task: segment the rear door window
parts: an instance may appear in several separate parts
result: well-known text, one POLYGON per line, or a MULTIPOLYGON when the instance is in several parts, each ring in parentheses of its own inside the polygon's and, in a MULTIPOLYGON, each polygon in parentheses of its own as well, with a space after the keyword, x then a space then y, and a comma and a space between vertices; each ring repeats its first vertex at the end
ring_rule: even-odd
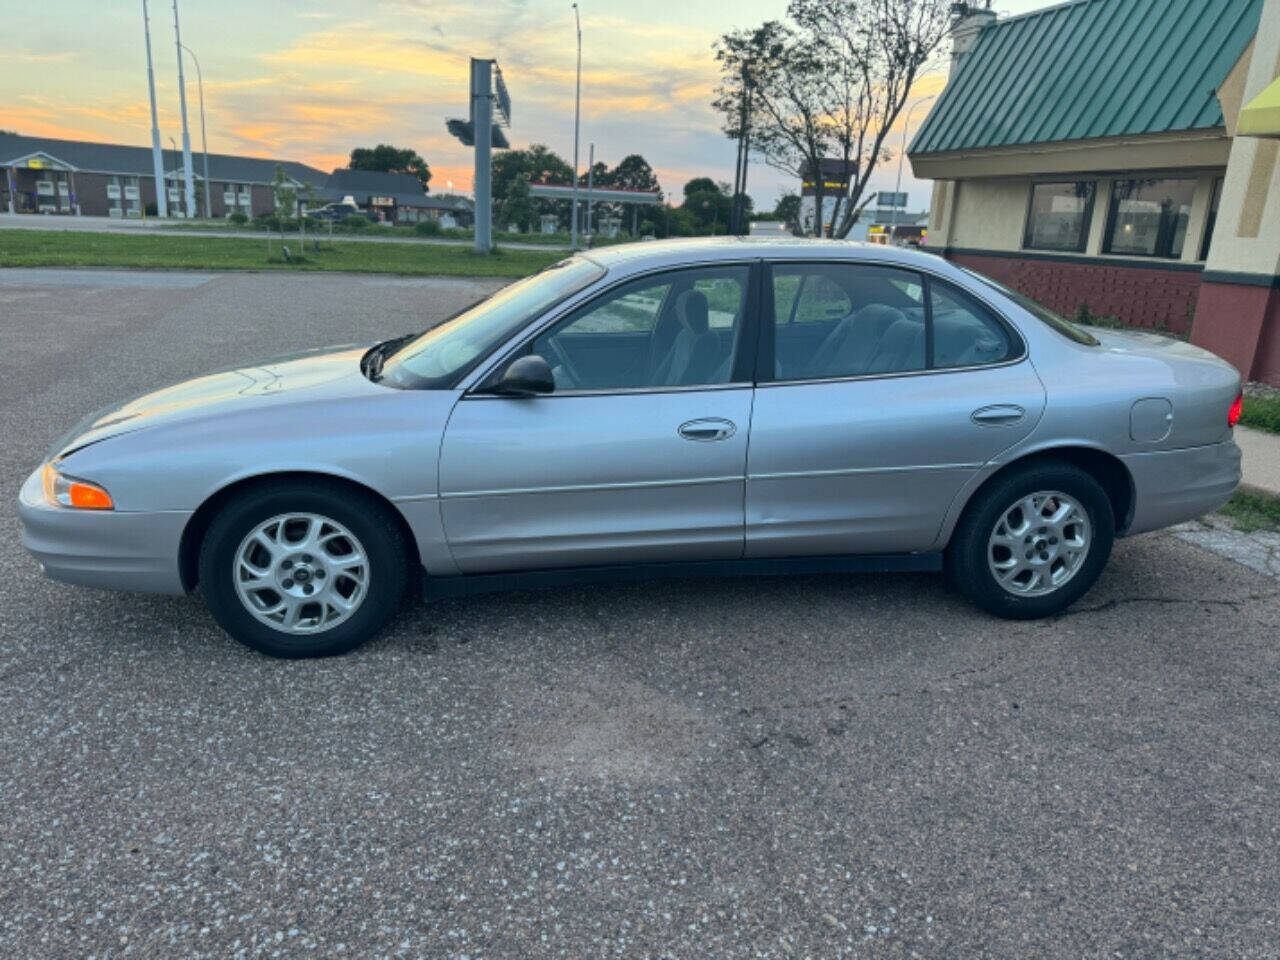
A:
POLYGON ((1014 332, 979 300, 951 283, 907 269, 873 264, 819 263, 815 264, 779 264, 772 267, 774 379, 781 380, 814 380, 902 374, 935 369, 953 369, 1000 363, 1018 356, 1023 346, 1014 332))
POLYGON ((785 380, 823 379, 917 371, 926 368, 925 312, 922 279, 913 272, 864 264, 823 263, 776 266, 773 270, 775 377, 785 380))

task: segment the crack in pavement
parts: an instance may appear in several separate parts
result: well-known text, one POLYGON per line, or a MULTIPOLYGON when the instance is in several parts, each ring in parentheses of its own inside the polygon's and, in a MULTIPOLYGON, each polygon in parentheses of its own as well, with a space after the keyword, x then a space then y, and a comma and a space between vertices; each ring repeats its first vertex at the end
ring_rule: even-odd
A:
POLYGON ((1247 603, 1259 601, 1280 599, 1280 591, 1270 593, 1250 594, 1240 598, 1224 599, 1162 597, 1136 597, 1114 598, 1096 606, 1070 609, 1053 617, 1054 622, 1067 618, 1084 614, 1108 611, 1123 606, 1141 603, 1148 603, 1166 605, 1190 605, 1221 606, 1237 609, 1247 603))

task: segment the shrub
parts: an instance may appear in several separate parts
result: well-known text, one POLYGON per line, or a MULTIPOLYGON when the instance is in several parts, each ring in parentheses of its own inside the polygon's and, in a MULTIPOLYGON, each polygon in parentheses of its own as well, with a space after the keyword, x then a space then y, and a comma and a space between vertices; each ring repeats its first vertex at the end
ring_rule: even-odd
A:
POLYGON ((414 231, 418 236, 436 237, 441 234, 441 227, 437 220, 431 219, 426 219, 416 223, 414 227, 414 231))
POLYGON ((335 223, 335 230, 342 232, 357 233, 363 232, 371 227, 371 222, 364 216, 356 215, 347 217, 335 223))
POLYGON ((1072 319, 1078 324, 1108 329, 1129 329, 1127 325, 1114 316, 1093 314, 1087 304, 1082 303, 1078 307, 1072 319))
POLYGON ((280 218, 274 214, 261 214, 253 217, 253 224, 256 229, 278 232, 280 229, 280 218))
POLYGON ((241 211, 237 210, 230 213, 227 218, 229 222, 237 226, 241 226, 247 223, 249 219, 247 215, 241 211))
POLYGON ((1243 412, 1240 423, 1246 426, 1274 433, 1280 433, 1280 396, 1264 393, 1255 388, 1247 388, 1243 412))

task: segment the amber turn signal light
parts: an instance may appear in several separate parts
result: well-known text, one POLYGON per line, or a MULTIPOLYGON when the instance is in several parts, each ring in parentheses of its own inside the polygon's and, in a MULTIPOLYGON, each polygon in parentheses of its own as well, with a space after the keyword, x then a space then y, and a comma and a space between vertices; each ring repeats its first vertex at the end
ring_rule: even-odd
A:
POLYGON ((52 505, 89 510, 110 510, 114 508, 112 499, 106 490, 92 483, 63 476, 52 463, 46 463, 42 471, 42 485, 46 501, 52 505))

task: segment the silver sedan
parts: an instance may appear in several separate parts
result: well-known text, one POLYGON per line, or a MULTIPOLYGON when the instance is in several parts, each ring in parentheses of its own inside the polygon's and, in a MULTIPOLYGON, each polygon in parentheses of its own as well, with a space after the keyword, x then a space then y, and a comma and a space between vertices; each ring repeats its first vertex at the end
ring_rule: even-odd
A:
POLYGON ((1030 618, 1057 613, 1088 591, 1107 561, 1114 539, 1188 520, 1221 506, 1240 481, 1240 455, 1231 433, 1240 408, 1240 376, 1222 360, 1184 343, 1150 334, 1080 329, 1019 294, 934 256, 893 248, 832 242, 722 240, 637 244, 576 256, 515 284, 429 331, 377 344, 320 351, 199 377, 94 415, 58 443, 19 494, 23 541, 51 578, 87 586, 181 594, 198 588, 227 632, 260 651, 281 656, 320 656, 350 650, 385 625, 413 583, 429 598, 562 582, 641 577, 873 570, 946 570, 955 587, 996 616, 1030 618))

